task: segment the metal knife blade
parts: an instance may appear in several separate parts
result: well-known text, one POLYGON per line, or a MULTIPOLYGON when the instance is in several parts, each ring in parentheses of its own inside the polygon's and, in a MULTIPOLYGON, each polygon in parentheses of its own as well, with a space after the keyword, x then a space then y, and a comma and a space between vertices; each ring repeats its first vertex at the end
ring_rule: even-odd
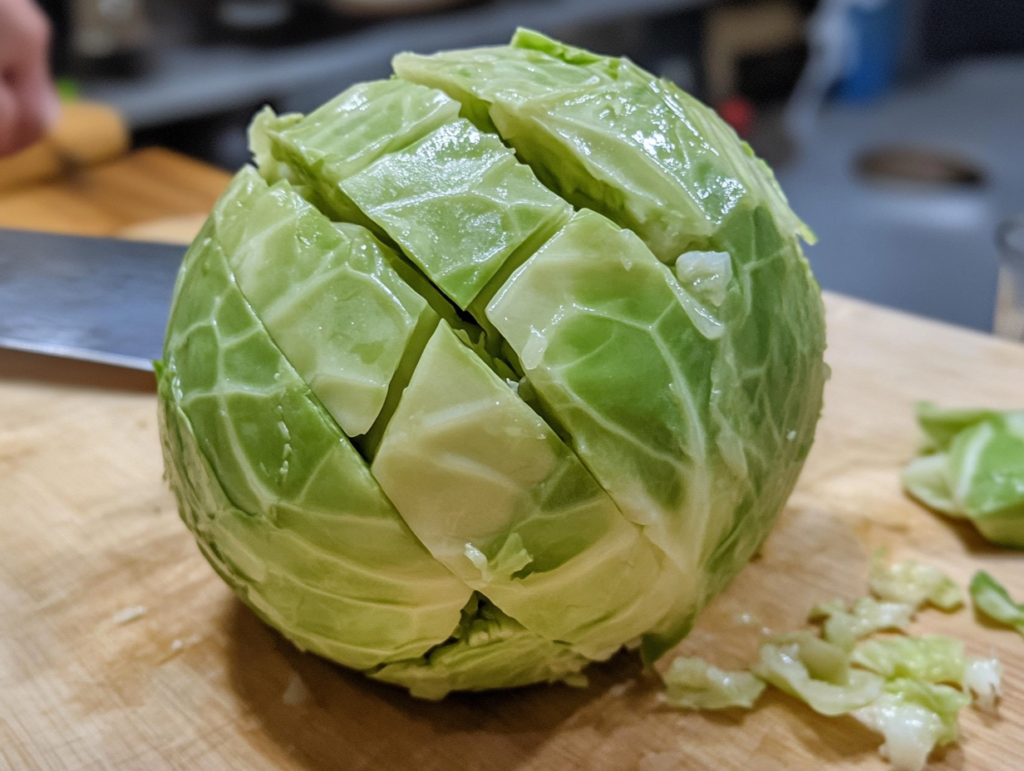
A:
POLYGON ((174 282, 185 251, 183 246, 0 229, 0 347, 79 359, 150 371, 154 359, 160 359, 174 282))

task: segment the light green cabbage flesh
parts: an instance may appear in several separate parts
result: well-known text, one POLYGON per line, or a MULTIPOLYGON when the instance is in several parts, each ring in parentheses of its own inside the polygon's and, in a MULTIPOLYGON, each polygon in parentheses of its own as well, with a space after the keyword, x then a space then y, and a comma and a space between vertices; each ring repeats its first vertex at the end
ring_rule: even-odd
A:
POLYGON ((869 705, 854 712, 853 716, 868 727, 883 734, 885 742, 880 749, 881 754, 889 760, 893 771, 922 771, 933 748, 955 742, 959 735, 957 718, 959 711, 970 703, 970 696, 952 687, 908 678, 899 678, 885 682, 883 693, 869 705))
POLYGON ((1016 603, 1011 597, 1007 589, 992 576, 984 571, 978 571, 972 578, 969 589, 974 607, 985 616, 1017 630, 1020 634, 1024 635, 1024 603, 1016 603))
POLYGON ((927 603, 945 611, 951 611, 963 605, 963 594, 958 585, 937 567, 910 560, 887 564, 882 553, 877 552, 872 559, 869 575, 869 586, 874 595, 884 601, 910 606, 915 612, 927 603))
POLYGON ((857 641, 875 632, 884 630, 901 631, 905 630, 917 610, 914 606, 896 602, 880 602, 868 596, 856 599, 848 609, 845 601, 839 599, 822 603, 811 609, 810 620, 823 622, 822 636, 825 640, 838 646, 847 651, 852 651, 857 641))
POLYGON ((908 493, 930 508, 955 518, 965 518, 972 522, 986 539, 1001 545, 1024 549, 1024 411, 1006 412, 982 409, 944 409, 928 403, 917 405, 917 417, 924 436, 919 456, 906 466, 902 474, 903 485, 908 493))
POLYGON ((183 261, 158 374, 161 426, 168 480, 205 556, 248 605, 298 645, 430 699, 450 692, 579 679, 581 668, 637 641, 648 663, 679 642, 701 610, 757 552, 790 494, 812 442, 825 380, 823 307, 797 238, 806 234, 768 170, 710 109, 625 60, 598 56, 522 30, 508 47, 395 58, 395 78, 356 85, 307 116, 260 112, 249 131, 255 164, 239 172, 183 261))
POLYGON ((765 689, 766 683, 747 671, 725 671, 711 665, 699 658, 677 657, 663 676, 665 687, 662 697, 663 701, 675 707, 698 710, 715 710, 736 707, 751 708, 765 689))
POLYGON ((898 637, 868 640, 860 644, 851 654, 851 662, 883 676, 888 680, 899 678, 912 678, 934 683, 960 684, 964 679, 966 664, 961 641, 942 635, 925 635, 917 637, 898 637))

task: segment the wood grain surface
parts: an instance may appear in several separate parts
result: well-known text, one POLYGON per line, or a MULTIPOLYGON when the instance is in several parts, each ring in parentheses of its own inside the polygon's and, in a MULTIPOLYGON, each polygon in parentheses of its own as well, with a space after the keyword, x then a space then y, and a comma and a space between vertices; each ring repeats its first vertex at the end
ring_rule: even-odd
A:
MULTIPOLYGON (((700 769, 755 771, 888 768, 876 752, 881 739, 849 718, 824 719, 788 697, 769 692, 752 712, 685 713, 658 705, 659 679, 626 653, 590 669, 587 689, 547 686, 424 702, 298 651, 236 600, 200 556, 163 481, 150 376, 8 352, 0 354, 0 765, 16 769, 205 769, 571 771, 700 769), (128 624, 115 621, 117 613, 139 606, 146 612, 128 624)), ((786 630, 801 626, 812 603, 838 596, 852 599, 865 594, 869 554, 885 546, 893 559, 918 559, 942 567, 963 586, 977 568, 987 569, 1024 598, 1024 554, 990 547, 967 526, 940 518, 903 497, 897 473, 917 445, 911 405, 922 398, 945 404, 1024 408, 1024 347, 830 295, 828 301, 830 381, 817 441, 800 484, 763 553, 708 610, 676 652, 703 656, 725 668, 750 664, 762 629, 786 630)), ((920 614, 911 631, 948 633, 965 640, 968 655, 995 654, 1007 665, 999 719, 968 709, 962 714, 962 742, 934 755, 929 769, 991 771, 1019 768, 1024 751, 1024 637, 984 624, 967 609, 947 615, 931 609, 920 614)))
POLYGON ((143 149, 99 166, 73 169, 60 178, 43 184, 30 185, 0 192, 0 227, 28 229, 83 235, 114 236, 154 221, 199 215, 207 213, 231 177, 226 172, 177 153, 155 147, 143 149))

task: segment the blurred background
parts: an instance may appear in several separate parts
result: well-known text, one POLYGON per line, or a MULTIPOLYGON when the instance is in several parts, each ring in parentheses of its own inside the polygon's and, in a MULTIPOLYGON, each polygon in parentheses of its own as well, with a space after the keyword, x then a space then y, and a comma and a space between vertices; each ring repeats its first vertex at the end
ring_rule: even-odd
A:
POLYGON ((355 81, 386 76, 394 52, 504 43, 519 24, 598 51, 626 55, 712 104, 775 170, 794 207, 821 239, 807 251, 823 287, 962 325, 1024 337, 1024 321, 1013 308, 1024 303, 1024 255, 1012 256, 1024 225, 1013 218, 1024 210, 1024 1, 1008 0, 471 0, 47 0, 42 4, 54 23, 53 63, 66 94, 110 105, 124 118, 136 148, 159 144, 231 170, 246 162, 245 127, 251 115, 266 102, 279 111, 308 111, 355 81))

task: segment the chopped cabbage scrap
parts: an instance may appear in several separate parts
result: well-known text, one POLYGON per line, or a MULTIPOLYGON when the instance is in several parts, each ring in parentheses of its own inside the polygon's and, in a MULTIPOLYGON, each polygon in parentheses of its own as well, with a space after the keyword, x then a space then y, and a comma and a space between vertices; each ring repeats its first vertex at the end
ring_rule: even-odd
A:
POLYGON ((1001 545, 1024 548, 1024 410, 1008 412, 984 409, 944 409, 928 403, 917 405, 917 418, 925 437, 918 456, 905 467, 902 476, 903 486, 909 494, 930 508, 952 517, 970 519, 987 540, 1001 545))
POLYGON ((715 710, 736 707, 751 708, 767 685, 751 673, 742 671, 724 671, 699 658, 691 657, 677 657, 663 677, 666 688, 661 698, 665 702, 684 709, 715 710))
MULTIPOLYGON (((813 606, 808 619, 821 623, 821 636, 812 630, 802 630, 768 636, 762 642, 759 661, 748 672, 722 672, 700 659, 678 658, 665 676, 664 702, 688 709, 716 709, 729 706, 751 706, 760 692, 757 681, 773 685, 825 716, 850 715, 885 738, 879 752, 891 762, 893 771, 922 771, 933 748, 957 741, 959 710, 974 701, 979 709, 995 713, 1000 694, 1003 666, 994 658, 965 657, 962 641, 942 635, 866 637, 881 631, 904 631, 918 609, 927 603, 948 611, 962 604, 959 587, 938 569, 911 561, 887 566, 877 553, 871 565, 871 588, 880 599, 865 596, 850 604, 838 598, 813 606), (746 700, 736 694, 749 687, 754 697, 746 700)), ((1005 589, 985 573, 976 574, 970 591, 978 608, 1024 633, 1024 606, 1013 603, 1005 589)))
POLYGON ((989 658, 969 657, 966 662, 963 684, 974 696, 975 702, 980 709, 989 712, 996 711, 998 700, 1001 694, 1001 682, 1004 669, 1003 665, 995 658, 989 658))
POLYGON ((927 635, 918 637, 898 637, 868 640, 857 647, 851 655, 851 662, 883 676, 888 680, 899 678, 912 678, 935 683, 961 683, 964 678, 966 664, 961 641, 942 635, 927 635))
POLYGON ((978 571, 972 578, 969 589, 972 600, 975 608, 991 619, 1015 628, 1019 632, 1024 636, 1024 604, 1015 603, 1004 586, 988 573, 983 571, 978 571))
POLYGON ((823 621, 822 635, 824 639, 848 651, 852 650, 858 640, 878 631, 904 631, 915 613, 915 607, 904 603, 879 601, 871 597, 857 598, 849 609, 844 600, 836 599, 814 606, 809 617, 810 621, 823 621))
POLYGON ((903 603, 918 609, 927 602, 942 610, 950 611, 959 607, 963 602, 962 592, 955 582, 935 567, 912 561, 908 561, 887 565, 881 554, 876 554, 872 561, 869 579, 870 590, 881 600, 903 603))
POLYGON ((760 660, 752 669, 754 674, 783 691, 802 700, 818 713, 827 716, 838 716, 868 705, 880 695, 884 681, 881 676, 862 670, 849 669, 847 683, 840 684, 813 677, 806 661, 802 654, 804 650, 798 642, 779 645, 767 643, 760 648, 760 660))
POLYGON ((853 716, 866 726, 883 734, 885 742, 880 749, 881 754, 889 759, 895 771, 921 771, 934 747, 950 743, 958 739, 957 712, 969 703, 970 697, 953 687, 926 682, 911 678, 900 678, 885 682, 882 693, 869 705, 854 712, 853 716))

